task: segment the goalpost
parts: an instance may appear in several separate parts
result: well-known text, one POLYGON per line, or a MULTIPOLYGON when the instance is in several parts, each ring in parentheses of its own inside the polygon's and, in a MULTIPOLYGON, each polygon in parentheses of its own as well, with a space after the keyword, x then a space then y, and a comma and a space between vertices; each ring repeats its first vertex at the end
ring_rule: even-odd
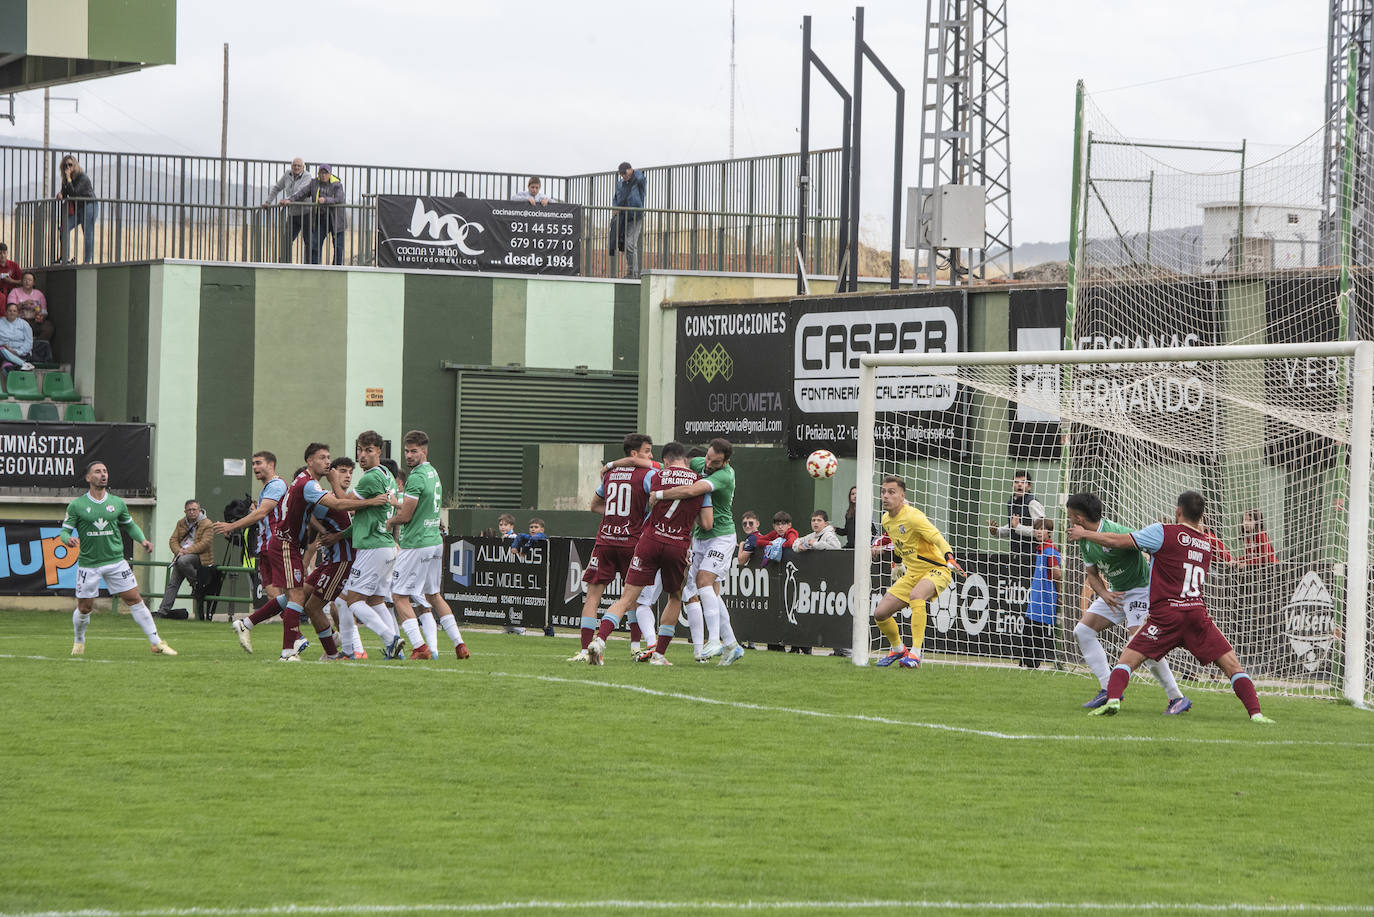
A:
MULTIPOLYGON (((1058 670, 1085 672, 1070 630, 1077 621, 1083 572, 1077 545, 1066 544, 1065 498, 1083 490, 1101 497, 1105 517, 1136 529, 1171 516, 1179 492, 1197 489, 1208 502, 1207 524, 1233 559, 1216 549, 1206 593, 1211 613, 1264 693, 1341 695, 1360 705, 1371 702, 1369 632, 1371 417, 1374 413, 1374 343, 1361 342, 867 356, 861 360, 857 437, 859 494, 855 532, 868 532, 881 515, 876 496, 882 476, 895 473, 907 479, 907 500, 931 517, 968 571, 930 603, 925 658, 1008 665, 1024 652, 1025 571, 1011 560, 1008 541, 988 528, 1004 514, 1013 471, 1026 470, 1053 526, 1052 540, 1065 562, 1048 663, 1058 670), (956 409, 939 416, 894 410, 895 383, 955 385, 956 409)), ((864 538, 856 538, 853 661, 864 666, 881 641, 871 621, 872 606, 891 582, 891 571, 872 559, 864 538)), ((1179 678, 1204 688, 1213 677, 1180 648, 1169 658, 1179 678)), ((1125 640, 1122 627, 1102 634, 1112 659, 1125 640)))

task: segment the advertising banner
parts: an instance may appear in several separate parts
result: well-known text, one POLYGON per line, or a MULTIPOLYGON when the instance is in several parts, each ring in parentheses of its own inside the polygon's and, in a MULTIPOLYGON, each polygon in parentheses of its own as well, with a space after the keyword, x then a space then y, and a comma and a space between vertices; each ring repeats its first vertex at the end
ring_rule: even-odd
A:
POLYGON ((117 492, 150 491, 151 426, 143 424, 72 423, 9 421, 0 423, 0 487, 23 488, 85 488, 85 465, 97 458, 109 467, 111 488, 117 492))
MULTIPOLYGON (((77 550, 66 547, 60 540, 61 521, 36 522, 13 520, 0 520, 0 594, 34 596, 75 594, 77 550)), ((101 595, 108 594, 102 582, 101 595)))
POLYGON ((787 300, 770 305, 743 307, 678 308, 675 409, 675 435, 684 442, 696 443, 723 436, 733 443, 781 443, 787 412, 791 376, 788 356, 789 316, 787 300))
POLYGON ((448 539, 445 544, 445 570, 442 583, 444 597, 457 618, 468 623, 544 627, 547 614, 549 559, 550 542, 536 542, 522 555, 516 553, 509 543, 497 538, 466 537, 448 539))
MULTIPOLYGON (((1051 406, 1059 402, 1063 378, 1061 367, 1046 364, 1012 366, 1012 383, 1017 393, 1027 397, 1011 406, 1008 453, 1011 458, 1035 460, 1053 460, 1059 458, 1060 416, 1051 406)), ((1009 340, 1011 349, 1020 352, 1062 351, 1065 331, 1067 292, 1062 288, 1014 290, 1009 291, 1009 340)))
MULTIPOLYGON (((788 427, 789 453, 798 458, 820 447, 845 456, 855 456, 860 358, 868 354, 961 353, 967 342, 967 293, 961 290, 794 300, 792 319, 792 393, 788 427)), ((963 457, 968 451, 968 398, 957 381, 955 366, 915 373, 909 369, 886 369, 878 371, 876 440, 883 446, 914 456, 963 457)))
POLYGON ((582 215, 581 206, 555 203, 539 206, 523 202, 396 195, 377 196, 377 262, 380 267, 567 275, 577 275, 580 262, 582 215))

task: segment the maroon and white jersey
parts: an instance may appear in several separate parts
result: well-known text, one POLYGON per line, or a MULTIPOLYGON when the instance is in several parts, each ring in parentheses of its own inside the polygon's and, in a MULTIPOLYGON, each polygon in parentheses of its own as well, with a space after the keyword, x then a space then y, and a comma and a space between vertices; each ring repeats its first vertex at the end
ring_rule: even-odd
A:
MULTIPOLYGON (((671 544, 690 544, 690 534, 701 506, 710 506, 710 493, 679 500, 661 500, 654 505, 644 525, 642 537, 671 544)), ((689 486, 702 478, 699 474, 685 467, 665 467, 655 471, 647 485, 651 490, 665 490, 680 486, 689 486)))
POLYGON ((280 523, 273 529, 279 540, 301 547, 307 542, 309 510, 305 493, 307 485, 315 481, 308 471, 302 471, 292 482, 287 489, 285 496, 275 509, 281 511, 280 523))
POLYGON ((1185 525, 1156 523, 1132 534, 1137 547, 1152 554, 1149 601, 1151 610, 1162 607, 1182 611, 1206 608, 1203 591, 1215 547, 1207 534, 1185 525))
POLYGON ((300 497, 300 490, 304 485, 304 481, 309 479, 308 471, 303 471, 296 476, 272 509, 268 514, 265 521, 271 536, 279 541, 284 538, 284 528, 291 499, 294 495, 299 503, 300 497))
POLYGON ((605 472, 596 493, 604 499, 603 519, 596 537, 596 545, 632 547, 637 543, 649 510, 648 505, 653 470, 639 467, 617 467, 605 472))

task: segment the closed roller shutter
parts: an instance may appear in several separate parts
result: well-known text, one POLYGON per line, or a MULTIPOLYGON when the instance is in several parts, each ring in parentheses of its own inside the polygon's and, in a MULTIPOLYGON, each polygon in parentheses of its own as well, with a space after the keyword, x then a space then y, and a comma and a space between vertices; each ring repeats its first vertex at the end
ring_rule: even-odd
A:
POLYGON ((454 368, 458 370, 455 463, 457 506, 520 507, 524 480, 523 451, 527 445, 542 443, 618 443, 637 425, 637 374, 518 371, 489 368, 454 368))

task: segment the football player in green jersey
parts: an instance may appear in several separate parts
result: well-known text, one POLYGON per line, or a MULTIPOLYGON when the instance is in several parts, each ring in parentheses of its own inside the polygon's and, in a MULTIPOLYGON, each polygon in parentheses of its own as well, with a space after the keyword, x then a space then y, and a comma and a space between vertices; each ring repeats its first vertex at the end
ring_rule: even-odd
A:
MULTIPOLYGON (((355 555, 349 578, 345 585, 344 600, 356 617, 367 622, 374 610, 390 633, 384 649, 384 659, 398 658, 404 642, 401 636, 390 628, 391 612, 386 608, 384 599, 397 549, 388 521, 394 513, 394 507, 389 502, 385 504, 355 511, 350 529, 355 555)), ((363 472, 354 485, 354 491, 359 498, 366 499, 382 494, 396 494, 395 478, 381 463, 383 439, 376 431, 368 430, 358 435, 355 446, 358 463, 363 472)))
POLYGON ((70 548, 78 548, 76 597, 77 607, 73 614, 74 640, 71 655, 84 655, 86 633, 94 601, 103 580, 110 593, 120 595, 150 642, 153 653, 170 656, 178 655, 159 635, 153 618, 139 592, 137 581, 123 553, 122 532, 126 532, 150 554, 153 546, 133 520, 125 501, 108 491, 108 467, 99 460, 88 463, 86 471, 88 492, 69 502, 61 534, 63 544, 70 548))

